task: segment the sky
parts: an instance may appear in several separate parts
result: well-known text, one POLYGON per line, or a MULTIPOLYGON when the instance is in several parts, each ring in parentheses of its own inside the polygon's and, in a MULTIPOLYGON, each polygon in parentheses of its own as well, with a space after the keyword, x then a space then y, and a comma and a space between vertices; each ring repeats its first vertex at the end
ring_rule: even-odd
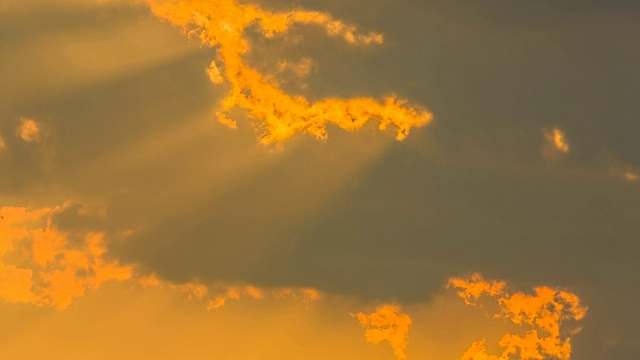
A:
POLYGON ((640 310, 640 101, 640 2, 629 0, 484 0, 480 1, 424 0, 0 0, 0 318, 0 357, 11 359, 211 359, 232 360, 357 359, 390 360, 639 359, 640 310))

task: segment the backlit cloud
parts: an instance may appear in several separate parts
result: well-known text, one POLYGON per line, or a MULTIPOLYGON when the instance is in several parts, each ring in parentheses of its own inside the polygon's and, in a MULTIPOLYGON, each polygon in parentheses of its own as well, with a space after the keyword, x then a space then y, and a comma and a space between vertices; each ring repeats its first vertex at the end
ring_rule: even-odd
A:
POLYGON ((393 349, 395 356, 398 360, 403 360, 407 359, 406 350, 408 343, 408 333, 412 323, 412 319, 406 314, 402 313, 398 307, 389 305, 385 305, 378 308, 376 312, 368 315, 361 313, 357 313, 357 318, 362 326, 366 329, 365 335, 366 341, 376 344, 386 341, 393 349))
POLYGON ((476 300, 485 295, 497 301, 501 308, 501 313, 495 314, 496 318, 508 319, 513 323, 527 328, 525 335, 506 333, 499 342, 499 346, 505 350, 499 355, 489 354, 485 346, 486 339, 474 342, 462 357, 462 360, 509 360, 516 356, 523 360, 553 358, 564 360, 569 359, 571 355, 571 337, 582 329, 576 323, 584 318, 587 308, 581 305, 578 296, 565 290, 542 286, 534 288, 535 294, 526 294, 522 292, 511 293, 507 291, 506 283, 499 281, 487 281, 479 274, 475 274, 468 278, 452 278, 449 282, 450 286, 460 289, 459 295, 469 304, 476 305, 476 300))
MULTIPOLYGON (((263 134, 260 140, 264 144, 285 140, 297 133, 307 133, 321 139, 327 138, 326 125, 332 123, 346 130, 357 130, 371 119, 380 119, 379 127, 382 131, 392 125, 396 127, 398 140, 405 139, 411 128, 427 125, 432 119, 432 114, 424 108, 408 105, 406 101, 394 95, 387 96, 380 101, 370 98, 337 99, 330 98, 314 103, 301 96, 294 96, 284 92, 264 75, 246 64, 243 58, 251 49, 244 32, 252 24, 259 23, 261 33, 268 38, 287 31, 295 24, 314 25, 323 28, 328 35, 341 38, 349 44, 358 45, 381 44, 384 36, 377 33, 360 33, 355 26, 346 24, 322 12, 299 10, 277 13, 266 11, 255 5, 243 5, 234 0, 148 0, 151 10, 155 15, 187 30, 190 35, 198 36, 204 44, 217 48, 219 61, 212 63, 208 71, 210 80, 218 85, 225 77, 231 88, 217 115, 219 121, 233 128, 236 122, 226 116, 228 112, 237 107, 245 109, 252 118, 258 121, 263 134)), ((306 73, 310 63, 292 68, 295 72, 306 73)))

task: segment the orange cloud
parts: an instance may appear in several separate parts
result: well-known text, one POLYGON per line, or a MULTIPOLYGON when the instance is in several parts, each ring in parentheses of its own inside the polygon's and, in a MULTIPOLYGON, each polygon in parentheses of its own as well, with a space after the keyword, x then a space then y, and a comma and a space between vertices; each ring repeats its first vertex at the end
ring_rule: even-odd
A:
POLYGON ((558 160, 559 156, 569 153, 570 147, 568 142, 566 138, 566 135, 563 131, 556 127, 555 127, 550 130, 544 128, 543 133, 546 140, 542 147, 542 153, 544 157, 548 160, 558 160))
POLYGON ((21 124, 18 133, 21 139, 27 142, 39 142, 41 139, 41 131, 40 127, 36 121, 30 118, 22 117, 21 120, 21 124))
POLYGON ((485 347, 486 340, 474 342, 462 357, 462 360, 507 360, 518 354, 521 360, 540 359, 552 357, 564 360, 569 359, 571 354, 571 336, 582 329, 575 324, 584 317, 588 308, 581 306, 578 296, 567 291, 544 286, 535 288, 533 295, 520 292, 508 294, 505 282, 488 282, 479 274, 474 274, 469 279, 451 278, 448 284, 461 290, 458 294, 469 304, 474 305, 476 300, 481 296, 486 295, 497 300, 502 309, 501 313, 495 316, 508 319, 515 324, 526 326, 530 328, 523 336, 515 334, 505 333, 498 345, 504 349, 501 355, 493 355, 488 353, 485 347))
POLYGON ((498 281, 486 282, 481 274, 473 274, 469 280, 465 279, 453 278, 449 280, 449 285, 462 290, 458 292, 458 296, 462 297, 467 305, 474 305, 476 304, 472 301, 477 299, 485 293, 491 296, 502 294, 506 286, 506 282, 498 281))
POLYGON ((6 149, 6 145, 3 137, 0 134, 0 150, 2 150, 6 149))
POLYGON ((233 286, 227 285, 209 286, 196 282, 174 284, 162 280, 155 275, 144 275, 139 272, 139 265, 121 265, 118 261, 105 259, 107 235, 101 231, 89 229, 74 232, 60 229, 53 219, 66 211, 72 210, 81 216, 102 217, 106 215, 98 210, 88 210, 69 200, 62 205, 51 208, 31 209, 20 207, 0 207, 0 299, 15 303, 28 303, 40 306, 47 306, 63 309, 70 305, 75 299, 84 295, 87 290, 96 289, 105 283, 110 281, 127 282, 145 287, 167 288, 180 292, 187 301, 204 301, 208 309, 220 308, 229 300, 238 300, 242 297, 257 299, 269 298, 310 302, 324 297, 320 291, 310 288, 260 288, 253 286, 233 286))
POLYGON ((140 277, 135 281, 144 287, 155 287, 176 290, 182 293, 185 301, 198 301, 205 302, 208 310, 218 309, 226 305, 229 300, 240 300, 241 298, 260 299, 268 298, 286 300, 295 300, 309 302, 315 301, 322 298, 324 294, 318 290, 310 288, 292 288, 288 287, 270 288, 262 288, 250 285, 246 286, 219 285, 215 286, 209 286, 196 282, 189 282, 181 284, 175 284, 164 281, 154 275, 140 277))
POLYGON ((412 320, 407 314, 401 313, 399 308, 391 305, 387 305, 378 308, 376 312, 369 315, 362 313, 358 313, 357 317, 360 323, 366 330, 365 337, 368 342, 375 344, 385 341, 389 343, 393 350, 396 358, 400 360, 407 360, 406 351, 408 343, 408 333, 411 326, 412 320))
POLYGON ((72 244, 68 232, 58 229, 52 222, 53 217, 73 205, 71 201, 61 206, 31 210, 26 208, 12 207, 0 207, 2 219, 0 227, 0 283, 0 297, 10 302, 30 303, 41 306, 50 306, 63 309, 69 305, 73 299, 83 295, 87 289, 95 289, 109 281, 121 281, 131 278, 131 267, 121 265, 116 261, 108 261, 103 256, 106 251, 104 233, 83 231, 79 233, 80 240, 72 244), (16 263, 6 265, 7 258, 16 263))
MULTIPOLYGON (((346 130, 357 130, 371 119, 380 119, 379 129, 383 130, 392 125, 396 126, 398 140, 402 140, 408 135, 411 128, 427 125, 433 117, 429 111, 420 107, 407 105, 406 101, 391 94, 380 101, 369 98, 340 99, 330 98, 312 104, 302 96, 293 96, 285 93, 273 82, 259 72, 245 64, 242 56, 250 51, 249 43, 244 34, 245 29, 253 24, 259 24, 263 35, 268 38, 287 31, 294 23, 319 26, 330 36, 339 37, 354 45, 381 44, 384 36, 376 33, 362 34, 353 26, 334 19, 328 14, 322 12, 299 10, 275 13, 266 11, 255 5, 243 5, 234 0, 147 0, 151 10, 155 15, 187 30, 190 35, 198 36, 204 44, 217 48, 219 63, 213 62, 208 71, 212 83, 220 83, 226 78, 231 88, 216 116, 220 122, 235 129, 237 123, 226 116, 228 112, 237 107, 245 109, 251 117, 259 122, 259 126, 263 131, 260 142, 264 144, 285 140, 297 133, 308 133, 320 139, 327 139, 326 125, 332 123, 346 130), (224 69, 220 70, 219 65, 223 65, 224 69)), ((307 69, 304 65, 295 71, 303 72, 307 69)))

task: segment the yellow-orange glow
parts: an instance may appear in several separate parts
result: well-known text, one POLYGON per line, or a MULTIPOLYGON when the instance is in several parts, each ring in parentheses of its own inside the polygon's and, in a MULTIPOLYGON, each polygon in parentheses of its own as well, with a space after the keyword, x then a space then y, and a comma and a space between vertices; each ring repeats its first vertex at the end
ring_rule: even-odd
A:
POLYGON ((241 300, 241 298, 259 299, 272 298, 270 299, 293 300, 308 302, 316 301, 320 299, 324 296, 319 290, 308 288, 292 288, 288 287, 270 288, 262 288, 250 285, 246 286, 237 286, 227 285, 209 286, 195 282, 189 282, 181 284, 173 284, 162 280, 155 275, 148 276, 138 276, 133 279, 136 283, 144 287, 153 287, 170 289, 179 291, 182 294, 185 301, 200 301, 205 303, 208 310, 218 309, 226 305, 229 300, 241 300))
POLYGON ((638 180, 638 174, 635 173, 630 171, 628 171, 624 173, 623 176, 625 179, 626 180, 630 182, 633 182, 638 180))
POLYGON ((378 308, 376 312, 368 315, 358 312, 357 317, 361 325, 366 329, 365 335, 366 341, 377 344, 386 340, 393 349, 395 356, 398 360, 407 360, 406 351, 408 343, 408 333, 411 326, 412 320, 407 314, 401 313, 400 309, 395 306, 387 305, 378 308))
POLYGON ((462 357, 462 360, 508 360, 518 353, 521 360, 538 359, 543 359, 550 356, 564 360, 569 359, 571 354, 571 339, 567 336, 579 332, 580 328, 574 324, 569 329, 562 327, 567 322, 574 323, 584 318, 587 308, 580 305, 580 300, 577 295, 560 289, 555 289, 544 286, 535 288, 535 295, 519 292, 512 294, 507 293, 505 282, 488 282, 479 274, 475 274, 468 279, 453 278, 449 280, 450 285, 460 289, 459 296, 463 298, 466 303, 473 304, 476 299, 485 294, 496 299, 498 304, 502 307, 502 313, 495 315, 510 320, 515 324, 526 325, 530 328, 524 336, 506 333, 498 344, 504 349, 501 355, 490 355, 485 348, 485 340, 474 342, 462 357))
MULTIPOLYGON (((148 276, 137 274, 134 267, 121 265, 116 261, 109 261, 104 258, 106 247, 105 233, 95 231, 85 231, 80 234, 82 242, 71 244, 70 234, 56 228, 52 222, 52 217, 75 204, 68 202, 60 206, 32 210, 18 207, 1 207, 0 212, 3 220, 0 224, 0 298, 10 302, 30 303, 40 306, 49 306, 64 310, 74 299, 84 295, 87 290, 99 288, 103 284, 110 281, 126 281, 145 287, 156 287, 173 289, 181 293, 186 301, 205 301, 208 309, 220 308, 229 300, 238 300, 242 297, 257 299, 268 297, 275 299, 294 300, 309 302, 318 300, 324 296, 319 290, 308 288, 260 288, 253 286, 235 286, 223 285, 212 287, 196 282, 174 284, 163 281, 154 275, 148 276), (16 242, 27 240, 30 249, 15 248, 16 242), (13 260, 17 263, 28 264, 22 267, 14 264, 7 264, 5 258, 13 260)), ((101 216, 99 211, 80 210, 84 212, 101 216)))
POLYGON ((39 142, 41 139, 41 130, 38 124, 35 120, 29 118, 23 117, 21 120, 21 124, 18 133, 21 139, 27 142, 39 142))
POLYGON ((545 130, 544 135, 547 140, 553 147, 553 148, 562 153, 568 153, 570 148, 568 143, 566 139, 566 136, 564 132, 558 128, 553 128, 551 131, 545 130))
POLYGON ((450 279, 450 286, 452 286, 462 290, 458 292, 458 296, 462 297, 467 305, 474 305, 476 304, 472 301, 479 298, 484 293, 494 296, 502 294, 506 286, 506 282, 498 281, 486 282, 481 274, 473 274, 469 280, 465 279, 454 278, 450 279))
MULTIPOLYGON (((258 22, 264 36, 271 37, 287 31, 294 23, 315 25, 323 28, 329 36, 341 37, 347 42, 354 45, 381 44, 384 36, 376 33, 360 34, 355 27, 334 19, 326 13, 300 10, 280 13, 268 12, 255 5, 243 5, 234 0, 147 0, 153 13, 157 16, 188 30, 189 34, 199 36, 203 43, 218 48, 218 56, 225 69, 221 71, 216 63, 212 63, 208 71, 211 82, 222 83, 222 72, 232 88, 222 103, 222 109, 216 114, 220 122, 235 129, 237 123, 227 117, 227 112, 236 107, 245 108, 251 117, 259 121, 264 133, 259 141, 264 144, 285 140, 297 133, 308 133, 320 139, 326 139, 326 124, 332 123, 346 130, 357 130, 373 117, 380 120, 379 128, 383 130, 392 125, 396 126, 398 140, 404 140, 411 128, 427 125, 432 119, 432 115, 428 110, 415 106, 409 106, 406 101, 393 95, 387 96, 381 101, 368 98, 341 99, 331 98, 314 103, 301 96, 293 96, 285 93, 262 74, 246 65, 242 57, 250 50, 249 44, 243 33, 248 26, 258 22)), ((309 62, 293 70, 303 74, 311 67, 309 62)))
POLYGON ((117 261, 108 261, 103 258, 105 251, 104 234, 99 232, 82 232, 80 243, 71 245, 68 234, 52 226, 51 220, 54 215, 73 205, 70 201, 61 206, 31 210, 26 208, 6 207, 0 208, 3 219, 0 229, 2 263, 0 263, 1 295, 6 301, 15 302, 30 303, 42 306, 50 306, 62 309, 68 306, 74 298, 82 296, 87 289, 96 289, 105 282, 126 280, 131 277, 131 268, 119 265, 117 261), (29 248, 15 246, 18 241, 27 241, 29 248), (3 263, 8 259, 21 265, 3 263))

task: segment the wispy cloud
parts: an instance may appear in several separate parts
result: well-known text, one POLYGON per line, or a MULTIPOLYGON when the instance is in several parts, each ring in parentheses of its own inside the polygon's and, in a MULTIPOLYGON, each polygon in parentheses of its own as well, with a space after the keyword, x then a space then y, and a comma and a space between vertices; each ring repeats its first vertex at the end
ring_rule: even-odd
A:
POLYGON ((307 302, 312 302, 321 299, 324 295, 321 291, 311 288, 280 287, 268 288, 249 285, 237 286, 224 284, 212 285, 207 285, 197 282, 189 282, 176 284, 163 280, 154 274, 145 276, 143 275, 137 277, 135 283, 144 287, 151 287, 175 290, 181 293, 186 301, 198 301, 204 303, 208 310, 218 309, 226 305, 231 300, 238 301, 244 298, 260 300, 261 299, 269 299, 292 300, 307 302))
POLYGON ((341 38, 349 44, 358 45, 381 44, 384 38, 382 34, 358 32, 356 27, 335 19, 330 15, 322 12, 299 10, 275 13, 264 10, 255 5, 243 5, 234 0, 148 0, 149 6, 155 15, 187 30, 190 35, 198 36, 204 44, 217 48, 219 61, 209 68, 209 76, 213 83, 221 83, 223 73, 231 88, 217 115, 220 122, 235 128, 235 122, 227 117, 228 112, 237 107, 246 109, 250 116, 260 122, 260 127, 264 132, 260 140, 264 144, 285 140, 297 133, 307 133, 321 139, 327 138, 326 125, 332 123, 346 130, 357 130, 372 118, 380 119, 379 129, 383 130, 393 125, 397 128, 397 140, 403 140, 412 128, 427 125, 432 119, 432 114, 423 107, 408 105, 406 101, 391 94, 380 101, 370 98, 359 98, 347 99, 330 98, 311 104, 306 98, 287 94, 260 72, 248 66, 242 56, 250 51, 249 41, 244 34, 245 29, 255 23, 259 23, 262 34, 269 38, 290 30, 293 24, 315 25, 323 28, 328 35, 341 38), (224 70, 219 69, 218 65, 224 65, 224 70))

